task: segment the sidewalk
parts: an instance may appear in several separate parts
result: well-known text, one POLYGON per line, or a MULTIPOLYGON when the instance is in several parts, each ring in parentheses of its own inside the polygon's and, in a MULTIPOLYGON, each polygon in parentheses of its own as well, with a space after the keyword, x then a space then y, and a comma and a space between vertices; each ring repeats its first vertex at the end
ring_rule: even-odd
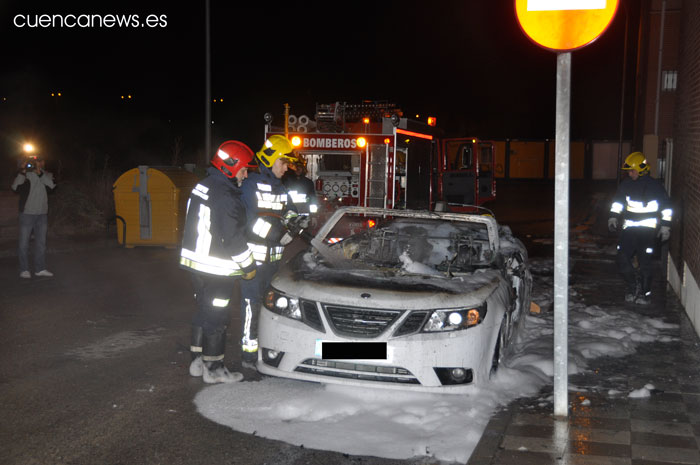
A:
MULTIPOLYGON (((700 346, 698 337, 673 291, 667 289, 660 272, 654 284, 652 306, 637 308, 640 315, 662 318, 665 322, 679 324, 675 342, 642 343, 633 355, 622 358, 603 357, 594 360, 588 372, 569 376, 569 417, 563 421, 554 420, 552 403, 541 400, 552 395, 552 384, 545 387, 537 397, 517 400, 493 415, 469 461, 468 465, 503 464, 548 464, 635 465, 700 464, 700 346), (652 384, 651 396, 640 398, 629 397, 628 393, 652 384)), ((622 280, 616 275, 612 258, 589 258, 575 256, 570 280, 594 282, 590 292, 582 296, 587 305, 597 305, 603 308, 620 304, 622 280)))

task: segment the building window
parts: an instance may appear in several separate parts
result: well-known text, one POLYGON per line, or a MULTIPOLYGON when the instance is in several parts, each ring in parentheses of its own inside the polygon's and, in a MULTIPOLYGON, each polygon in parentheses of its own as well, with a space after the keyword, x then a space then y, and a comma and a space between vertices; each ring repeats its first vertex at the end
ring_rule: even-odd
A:
POLYGON ((677 84, 677 71, 662 71, 662 91, 675 91, 677 84))

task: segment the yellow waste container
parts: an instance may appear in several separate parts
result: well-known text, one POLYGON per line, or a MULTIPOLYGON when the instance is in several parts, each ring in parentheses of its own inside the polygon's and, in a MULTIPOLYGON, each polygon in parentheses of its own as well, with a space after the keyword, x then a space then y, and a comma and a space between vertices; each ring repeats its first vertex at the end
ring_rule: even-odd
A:
POLYGON ((124 173, 113 183, 118 242, 126 247, 143 246, 162 246, 173 248, 180 246, 185 219, 187 200, 192 189, 198 181, 197 175, 178 167, 158 167, 140 166, 124 173))

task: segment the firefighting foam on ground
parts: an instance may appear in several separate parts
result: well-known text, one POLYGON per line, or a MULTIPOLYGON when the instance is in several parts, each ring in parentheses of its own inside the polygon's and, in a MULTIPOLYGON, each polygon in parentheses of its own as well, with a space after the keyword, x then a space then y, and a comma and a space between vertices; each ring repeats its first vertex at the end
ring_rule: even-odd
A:
MULTIPOLYGON (((209 419, 239 431, 314 449, 329 450, 355 455, 366 455, 403 459, 426 455, 443 461, 464 463, 468 460, 492 414, 517 398, 540 395, 536 400, 542 406, 551 406, 552 398, 543 387, 551 382, 553 371, 552 352, 553 314, 549 310, 537 315, 528 315, 517 342, 515 353, 486 385, 476 386, 466 395, 442 395, 376 390, 267 378, 260 381, 210 387, 200 391, 194 400, 198 411, 209 419)), ((583 295, 595 288, 595 284, 582 282, 573 285, 570 291, 569 339, 569 374, 589 372, 601 356, 616 358, 632 354, 644 344, 670 342, 676 338, 669 333, 678 325, 666 323, 663 318, 641 317, 634 309, 615 302, 604 305, 586 305, 583 295)), ((552 308, 551 258, 533 261, 533 301, 543 309, 552 308)), ((628 396, 633 397, 648 396, 654 385, 647 384, 631 391, 612 381, 599 380, 593 390, 612 397, 628 396)))

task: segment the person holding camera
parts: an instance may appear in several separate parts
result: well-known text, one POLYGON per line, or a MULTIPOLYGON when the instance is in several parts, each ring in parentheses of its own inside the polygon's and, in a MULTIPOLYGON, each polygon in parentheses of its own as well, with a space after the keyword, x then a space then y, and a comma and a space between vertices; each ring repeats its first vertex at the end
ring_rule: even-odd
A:
POLYGON ((50 277, 54 274, 47 270, 45 262, 46 238, 48 226, 48 193, 57 188, 52 174, 44 170, 45 161, 37 157, 33 157, 26 161, 14 180, 11 187, 13 191, 19 194, 19 238, 18 251, 20 278, 31 279, 28 254, 29 244, 33 232, 34 235, 34 248, 33 259, 35 276, 44 277, 50 277))

